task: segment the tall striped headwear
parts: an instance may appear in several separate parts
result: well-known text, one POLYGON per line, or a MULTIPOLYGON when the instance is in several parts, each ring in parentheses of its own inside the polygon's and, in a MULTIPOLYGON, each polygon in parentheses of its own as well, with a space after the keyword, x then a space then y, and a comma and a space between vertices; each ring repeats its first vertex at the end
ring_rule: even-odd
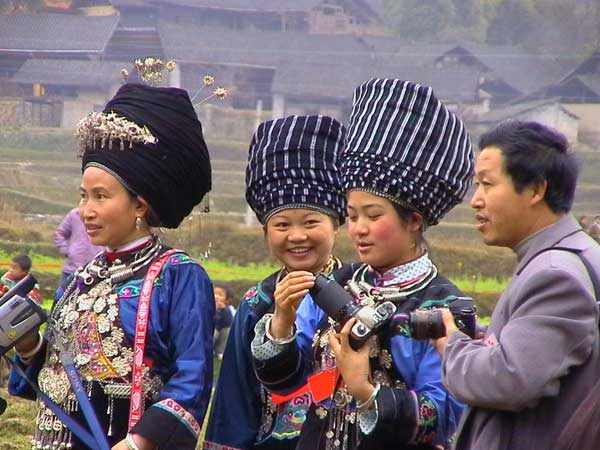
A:
POLYGON ((345 137, 345 127, 334 118, 314 114, 312 116, 292 116, 262 123, 258 127, 254 134, 250 145, 246 175, 246 199, 261 223, 265 223, 273 214, 284 209, 298 208, 311 209, 323 212, 344 222, 346 202, 339 175, 338 156, 342 149, 345 137))
POLYGON ((471 183, 474 164, 470 138, 462 121, 437 99, 430 87, 396 79, 371 79, 358 87, 355 91, 350 119, 348 143, 341 155, 341 166, 344 189, 348 192, 352 190, 363 190, 389 199, 405 207, 416 210, 422 214, 428 225, 435 225, 450 210, 463 199, 471 183))

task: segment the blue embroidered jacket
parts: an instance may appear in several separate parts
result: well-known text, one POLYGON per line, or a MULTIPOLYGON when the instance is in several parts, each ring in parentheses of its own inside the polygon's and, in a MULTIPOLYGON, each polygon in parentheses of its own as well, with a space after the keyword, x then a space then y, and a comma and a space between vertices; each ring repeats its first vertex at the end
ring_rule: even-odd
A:
POLYGON ((254 373, 250 348, 250 344, 254 336, 254 327, 259 319, 274 309, 274 298, 273 294, 278 273, 275 273, 248 291, 240 303, 231 327, 212 404, 203 449, 208 450, 235 450, 264 449, 291 450, 296 448, 297 440, 309 406, 308 396, 301 396, 276 408, 270 401, 268 395, 254 373))
MULTIPOLYGON (((394 384, 382 387, 376 399, 377 409, 376 421, 368 434, 352 432, 346 448, 353 450, 371 450, 388 448, 407 449, 431 449, 438 445, 445 446, 454 433, 464 407, 448 393, 441 381, 441 358, 428 341, 419 341, 405 335, 388 332, 380 336, 381 347, 392 357, 387 368, 376 358, 371 360, 371 370, 387 371, 394 384)), ((261 382, 272 391, 286 393, 293 391, 304 384, 318 362, 319 349, 314 347, 315 333, 328 325, 328 319, 311 298, 305 298, 297 311, 296 328, 297 332, 295 341, 283 346, 281 351, 266 359, 254 359, 256 373, 261 382)), ((425 287, 397 305, 399 312, 406 312, 432 304, 439 305, 451 298, 463 298, 461 292, 450 281, 438 275, 425 287)), ((313 405, 308 413, 297 448, 324 449, 326 422, 313 405)), ((333 274, 336 280, 343 286, 351 275, 347 267, 333 274)), ((327 399, 323 404, 327 409, 333 406, 327 399)), ((473 301, 466 300, 471 306, 473 301)))
MULTIPOLYGON (((151 300, 145 352, 145 362, 151 373, 160 377, 162 384, 157 401, 147 407, 140 420, 131 431, 147 438, 157 444, 160 449, 194 450, 210 397, 213 372, 212 342, 214 313, 215 309, 212 283, 202 267, 183 253, 176 253, 168 258, 154 284, 151 300)), ((138 303, 146 268, 137 272, 135 277, 115 286, 113 290, 118 296, 120 326, 124 332, 126 341, 131 345, 133 341, 138 303)), ((112 445, 124 438, 127 431, 127 421, 130 398, 114 400, 114 417, 109 418, 107 414, 108 400, 96 383, 91 383, 91 399, 99 419, 107 431, 112 428, 109 440, 112 445)), ((36 394, 14 370, 10 374, 9 390, 11 394, 34 399, 36 394)), ((31 380, 36 380, 44 362, 46 352, 43 348, 27 366, 17 357, 14 361, 21 366, 31 380)), ((82 448, 80 443, 75 439, 73 448, 82 448)), ((74 416, 81 414, 73 411, 74 416)))

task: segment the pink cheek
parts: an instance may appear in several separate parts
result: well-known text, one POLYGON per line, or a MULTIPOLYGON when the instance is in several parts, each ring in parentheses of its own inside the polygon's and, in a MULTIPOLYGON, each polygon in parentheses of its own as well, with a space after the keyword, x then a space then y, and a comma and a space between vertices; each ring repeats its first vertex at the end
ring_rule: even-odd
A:
POLYGON ((385 220, 380 220, 373 223, 370 228, 373 238, 377 241, 376 243, 388 242, 394 237, 395 233, 395 229, 394 224, 389 221, 385 220))

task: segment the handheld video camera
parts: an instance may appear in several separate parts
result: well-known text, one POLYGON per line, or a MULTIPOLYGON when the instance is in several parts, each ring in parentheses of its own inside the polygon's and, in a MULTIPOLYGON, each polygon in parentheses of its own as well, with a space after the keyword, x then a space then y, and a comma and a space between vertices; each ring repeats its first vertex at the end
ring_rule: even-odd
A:
POLYGON ((21 339, 32 330, 34 330, 47 320, 46 312, 33 300, 27 295, 35 286, 37 281, 30 273, 0 298, 0 356, 5 354, 9 350, 21 339))
MULTIPOLYGON (((406 330, 412 338, 419 340, 432 339, 437 339, 446 336, 446 331, 442 316, 442 311, 438 309, 417 310, 406 313, 399 313, 394 315, 391 320, 392 333, 401 333, 406 330)), ((476 330, 476 307, 468 297, 458 297, 449 303, 449 308, 459 329, 472 338, 475 338, 476 330)))
POLYGON ((396 307, 392 302, 387 301, 374 306, 363 306, 355 303, 353 297, 340 285, 334 280, 328 278, 321 274, 316 274, 315 285, 310 289, 310 293, 316 304, 329 316, 342 325, 354 316, 357 320, 350 332, 350 345, 354 350, 358 350, 370 336, 377 333, 389 321, 396 311, 396 307))

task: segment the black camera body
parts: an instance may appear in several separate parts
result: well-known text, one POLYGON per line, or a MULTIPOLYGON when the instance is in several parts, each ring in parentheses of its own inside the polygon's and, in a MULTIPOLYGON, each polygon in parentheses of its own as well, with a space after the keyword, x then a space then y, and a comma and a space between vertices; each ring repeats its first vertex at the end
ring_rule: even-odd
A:
POLYGON ((5 354, 9 350, 20 340, 31 331, 37 328, 47 320, 46 312, 33 300, 27 295, 35 286, 37 281, 30 273, 0 298, 0 356, 5 354))
POLYGON ((315 284, 310 291, 311 296, 317 305, 330 317, 343 325, 353 316, 357 320, 350 332, 350 346, 357 351, 366 341, 371 336, 377 333, 387 324, 396 311, 396 305, 388 301, 372 306, 363 306, 355 303, 353 297, 336 281, 318 273, 315 279, 315 284))
MULTIPOLYGON (((412 311, 408 313, 399 313, 394 315, 391 320, 392 332, 398 334, 407 334, 411 337, 418 340, 431 339, 437 339, 446 336, 446 331, 442 316, 442 309, 424 309, 412 311)), ((476 306, 472 303, 472 299, 467 297, 457 297, 448 304, 458 329, 472 338, 475 338, 477 324, 476 323, 477 314, 476 311, 476 306)))
MULTIPOLYGON (((334 280, 317 273, 315 280, 315 285, 310 290, 311 296, 317 305, 330 317, 343 326, 352 316, 357 320, 350 332, 350 344, 353 349, 358 350, 370 336, 376 334, 389 325, 390 333, 395 334, 407 335, 415 339, 435 339, 445 336, 446 332, 442 317, 442 309, 428 309, 416 310, 406 313, 397 313, 397 307, 392 301, 386 301, 372 306, 356 304, 352 295, 334 280)), ((459 329, 470 337, 475 339, 477 313, 471 297, 454 297, 447 304, 459 329)))

